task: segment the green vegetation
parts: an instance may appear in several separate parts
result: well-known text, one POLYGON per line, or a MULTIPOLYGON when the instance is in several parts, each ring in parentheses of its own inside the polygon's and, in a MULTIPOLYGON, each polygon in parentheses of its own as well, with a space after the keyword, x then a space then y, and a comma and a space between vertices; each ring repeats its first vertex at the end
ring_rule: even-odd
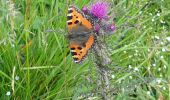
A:
MULTIPOLYGON (((61 0, 1 0, 0 3, 0 100, 9 100, 13 99, 18 100, 40 100, 44 99, 51 100, 65 100, 82 98, 83 96, 88 97, 93 97, 94 100, 102 98, 97 94, 101 91, 96 91, 96 83, 98 79, 95 66, 93 62, 93 54, 92 52, 82 64, 75 64, 70 54, 69 53, 68 42, 65 37, 67 33, 66 24, 67 4, 73 4, 80 8, 81 8, 85 5, 90 5, 91 1, 87 0, 67 0, 69 1, 61 0), (94 93, 94 96, 89 95, 94 93)), ((128 100, 132 99, 143 100, 166 100, 170 99, 170 68, 168 68, 170 65, 170 1, 168 0, 107 0, 112 6, 109 12, 113 17, 117 28, 113 35, 109 36, 105 36, 105 38, 108 50, 113 63, 109 65, 110 71, 110 86, 112 95, 111 96, 112 99, 123 100, 128 100)))

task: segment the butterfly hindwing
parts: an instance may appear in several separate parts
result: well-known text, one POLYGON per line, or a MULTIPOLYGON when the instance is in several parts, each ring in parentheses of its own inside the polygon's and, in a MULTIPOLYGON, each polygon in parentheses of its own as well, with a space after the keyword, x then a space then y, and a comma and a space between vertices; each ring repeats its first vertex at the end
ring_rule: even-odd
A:
POLYGON ((89 50, 92 46, 93 45, 95 40, 94 35, 92 29, 93 31, 93 25, 89 20, 85 14, 78 9, 73 6, 70 6, 68 9, 67 19, 67 23, 68 31, 69 32, 68 37, 70 44, 70 50, 74 60, 76 63, 80 63, 87 54, 89 50))
POLYGON ((77 43, 73 41, 69 43, 71 44, 70 45, 71 53, 75 62, 78 63, 82 61, 83 59, 87 54, 89 49, 90 49, 94 42, 94 36, 93 35, 89 35, 88 40, 86 42, 79 44, 81 43, 77 43))

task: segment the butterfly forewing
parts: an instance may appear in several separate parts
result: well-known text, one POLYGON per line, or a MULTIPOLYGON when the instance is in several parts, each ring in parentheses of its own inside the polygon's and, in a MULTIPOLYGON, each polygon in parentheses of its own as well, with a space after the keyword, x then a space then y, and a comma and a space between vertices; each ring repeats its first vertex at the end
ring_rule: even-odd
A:
POLYGON ((68 30, 70 33, 73 29, 77 29, 78 27, 76 26, 82 26, 88 28, 89 30, 93 28, 92 23, 89 21, 88 21, 87 17, 86 19, 84 14, 82 14, 84 13, 79 10, 77 10, 79 9, 73 6, 70 6, 68 9, 67 20, 68 30))

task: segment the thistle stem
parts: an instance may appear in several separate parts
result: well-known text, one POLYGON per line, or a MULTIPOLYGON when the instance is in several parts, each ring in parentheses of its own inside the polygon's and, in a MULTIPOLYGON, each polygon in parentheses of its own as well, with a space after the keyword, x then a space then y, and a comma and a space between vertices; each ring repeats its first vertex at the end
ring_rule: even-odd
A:
MULTIPOLYGON (((96 46, 95 44, 93 51, 94 49, 94 54, 95 64, 98 76, 97 83, 98 89, 101 95, 103 100, 109 100, 110 96, 109 98, 110 83, 109 78, 109 73, 108 66, 111 61, 105 50, 106 50, 106 48, 104 44, 105 43, 98 42, 100 41, 97 41, 96 46)), ((96 39, 98 40, 100 39, 96 39)))

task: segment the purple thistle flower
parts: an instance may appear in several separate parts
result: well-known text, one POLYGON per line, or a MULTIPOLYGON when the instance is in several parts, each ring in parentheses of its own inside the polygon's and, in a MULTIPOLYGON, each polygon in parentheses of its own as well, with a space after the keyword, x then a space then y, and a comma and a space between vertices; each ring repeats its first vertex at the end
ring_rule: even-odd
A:
POLYGON ((109 27, 110 31, 114 31, 116 28, 114 24, 113 24, 109 25, 109 27))
POLYGON ((84 6, 82 9, 82 10, 84 13, 88 13, 89 11, 88 7, 84 6))
POLYGON ((89 7, 85 6, 82 8, 82 11, 87 15, 89 15, 92 20, 95 20, 94 23, 95 21, 94 26, 94 31, 99 35, 103 34, 101 33, 108 34, 113 34, 113 32, 116 28, 115 24, 113 23, 114 22, 110 23, 111 16, 108 15, 108 12, 109 4, 106 2, 99 1, 93 4, 89 7))
POLYGON ((106 2, 99 2, 101 1, 97 2, 94 4, 93 3, 90 10, 93 15, 100 19, 103 19, 107 17, 108 5, 106 2))
POLYGON ((115 32, 116 27, 114 23, 110 24, 104 24, 101 28, 104 32, 104 33, 109 35, 113 34, 114 30, 115 32))
POLYGON ((96 24, 94 28, 96 30, 94 31, 98 33, 100 29, 100 28, 99 24, 96 24))
POLYGON ((108 24, 103 27, 105 31, 110 31, 110 32, 115 30, 115 28, 116 28, 114 24, 108 24))

